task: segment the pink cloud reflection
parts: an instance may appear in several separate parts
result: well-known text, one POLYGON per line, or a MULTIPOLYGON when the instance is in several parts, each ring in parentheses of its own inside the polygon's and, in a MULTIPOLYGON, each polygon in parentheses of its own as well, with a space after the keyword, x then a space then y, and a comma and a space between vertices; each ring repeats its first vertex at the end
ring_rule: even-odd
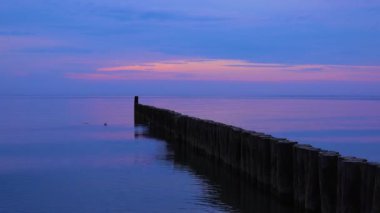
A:
POLYGON ((240 81, 330 81, 367 81, 376 82, 380 80, 380 66, 330 65, 312 64, 300 65, 276 64, 270 63, 254 63, 241 60, 215 59, 202 59, 200 60, 170 60, 111 67, 99 68, 93 73, 70 73, 66 74, 66 78, 93 80, 218 80, 223 81, 227 80, 240 81))

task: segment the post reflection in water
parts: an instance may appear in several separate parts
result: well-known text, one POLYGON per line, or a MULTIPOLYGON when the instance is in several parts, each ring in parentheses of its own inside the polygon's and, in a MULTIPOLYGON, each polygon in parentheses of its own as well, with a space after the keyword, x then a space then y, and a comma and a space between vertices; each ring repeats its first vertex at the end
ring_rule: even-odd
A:
MULTIPOLYGON (((203 195, 201 203, 207 203, 210 205, 217 205, 220 209, 222 204, 224 209, 230 212, 246 212, 269 213, 305 213, 305 211, 296 208, 290 204, 282 201, 268 193, 260 189, 243 174, 227 166, 189 146, 181 146, 180 142, 176 141, 165 141, 167 150, 166 160, 171 161, 178 170, 187 170, 206 184, 203 190, 203 195)), ((145 137, 158 139, 162 139, 161 137, 150 133, 148 128, 136 125, 135 137, 145 137)))

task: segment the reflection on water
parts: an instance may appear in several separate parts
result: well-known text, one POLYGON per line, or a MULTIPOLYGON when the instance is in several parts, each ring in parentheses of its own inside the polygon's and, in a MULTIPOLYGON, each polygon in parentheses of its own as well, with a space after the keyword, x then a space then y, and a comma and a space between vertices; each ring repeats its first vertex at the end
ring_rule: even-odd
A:
POLYGON ((171 152, 169 159, 174 161, 175 165, 180 168, 187 169, 206 182, 209 187, 204 190, 204 200, 208 203, 220 203, 220 202, 229 207, 231 212, 243 212, 288 213, 300 213, 304 211, 296 209, 285 203, 275 198, 268 193, 258 189, 255 184, 251 182, 244 176, 238 172, 218 162, 214 159, 205 156, 194 150, 176 145, 175 143, 168 143, 168 148, 171 152))

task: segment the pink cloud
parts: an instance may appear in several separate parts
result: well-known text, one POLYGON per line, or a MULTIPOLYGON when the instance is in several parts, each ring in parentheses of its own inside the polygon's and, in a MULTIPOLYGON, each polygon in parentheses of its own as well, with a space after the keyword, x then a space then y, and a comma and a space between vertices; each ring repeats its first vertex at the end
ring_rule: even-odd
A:
POLYGON ((135 64, 123 66, 107 67, 97 69, 95 73, 70 73, 65 76, 69 78, 95 80, 134 80, 138 79, 145 80, 212 80, 253 81, 365 81, 380 81, 380 66, 363 66, 341 65, 322 65, 318 64, 300 65, 278 64, 272 63, 254 63, 241 60, 216 59, 198 60, 184 60, 169 60, 135 64))

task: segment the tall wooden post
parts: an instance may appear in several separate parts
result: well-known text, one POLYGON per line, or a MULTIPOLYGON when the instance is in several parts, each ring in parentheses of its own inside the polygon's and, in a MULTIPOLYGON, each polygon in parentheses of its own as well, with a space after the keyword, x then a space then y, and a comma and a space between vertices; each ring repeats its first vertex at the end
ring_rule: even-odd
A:
POLYGON ((140 97, 136 96, 134 98, 134 105, 136 106, 139 102, 139 98, 140 97))
POLYGON ((140 97, 136 96, 134 98, 134 124, 136 125, 140 124, 141 120, 139 117, 139 112, 137 107, 138 107, 139 98, 140 97))

